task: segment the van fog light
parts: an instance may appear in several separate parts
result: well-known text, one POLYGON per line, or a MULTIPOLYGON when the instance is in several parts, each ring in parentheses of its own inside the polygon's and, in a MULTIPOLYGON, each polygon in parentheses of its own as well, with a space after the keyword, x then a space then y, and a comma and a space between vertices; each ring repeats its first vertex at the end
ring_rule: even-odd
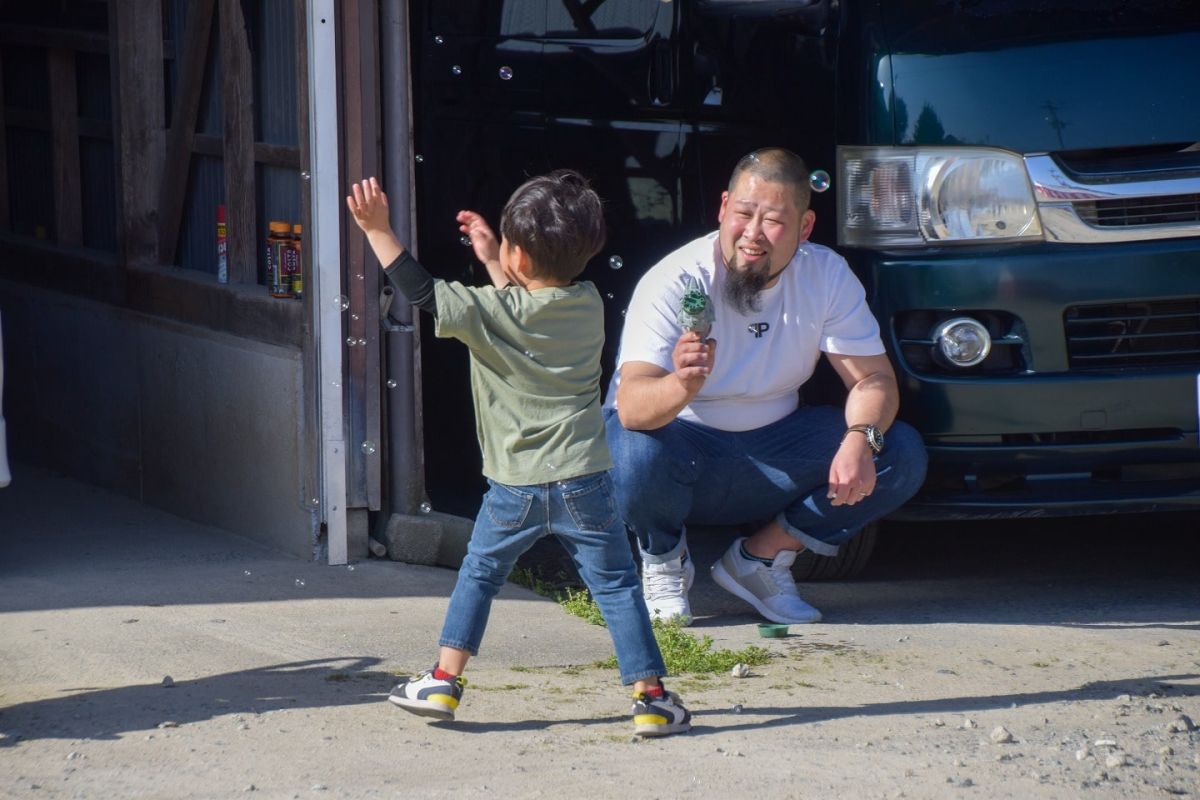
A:
POLYGON ((968 367, 976 365, 985 360, 990 352, 992 341, 986 327, 975 319, 963 317, 948 320, 940 324, 935 331, 934 338, 942 354, 950 364, 960 367, 968 367))

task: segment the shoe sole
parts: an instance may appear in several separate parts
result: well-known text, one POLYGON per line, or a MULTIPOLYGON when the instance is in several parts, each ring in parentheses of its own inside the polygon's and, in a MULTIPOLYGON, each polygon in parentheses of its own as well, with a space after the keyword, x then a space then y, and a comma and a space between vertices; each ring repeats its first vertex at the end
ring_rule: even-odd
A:
POLYGON ((453 721, 455 717, 454 711, 441 704, 422 700, 417 700, 390 695, 388 700, 393 704, 416 715, 433 718, 444 721, 453 721))
POLYGON ((711 569, 710 573, 713 580, 720 587, 751 605, 764 617, 773 622, 784 624, 808 624, 820 621, 822 617, 821 613, 814 608, 815 616, 801 619, 787 618, 765 606, 760 599, 746 589, 733 578, 724 567, 722 562, 718 561, 711 569))
POLYGON ((690 615, 680 614, 671 615, 661 614, 655 614, 652 610, 650 613, 651 620, 660 620, 664 622, 675 622, 684 628, 692 625, 693 619, 690 615))
POLYGON ((660 737, 685 732, 690 730, 691 726, 690 722, 667 725, 653 725, 649 724, 637 725, 635 728, 635 735, 646 738, 660 737))

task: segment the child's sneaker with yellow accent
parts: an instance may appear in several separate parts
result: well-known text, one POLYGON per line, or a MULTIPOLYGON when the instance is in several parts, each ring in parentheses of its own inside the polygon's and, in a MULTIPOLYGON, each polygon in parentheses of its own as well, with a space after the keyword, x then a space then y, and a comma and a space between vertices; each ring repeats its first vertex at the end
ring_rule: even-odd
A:
POLYGON ((439 679, 434 676, 434 671, 430 669, 419 674, 402 680, 392 691, 389 696, 389 701, 398 706, 417 715, 431 717, 445 721, 452 721, 467 681, 460 676, 449 679, 439 679))
POLYGON ((662 697, 654 697, 646 693, 635 694, 632 712, 635 726, 635 735, 646 737, 666 736, 687 731, 691 728, 691 714, 683 705, 678 695, 665 690, 662 697))

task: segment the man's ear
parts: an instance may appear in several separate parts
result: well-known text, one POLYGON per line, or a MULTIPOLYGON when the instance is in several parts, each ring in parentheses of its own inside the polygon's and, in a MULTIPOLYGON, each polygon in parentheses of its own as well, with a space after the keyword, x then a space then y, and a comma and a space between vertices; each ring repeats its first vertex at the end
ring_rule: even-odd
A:
POLYGON ((718 215, 718 223, 720 224, 723 220, 726 212, 727 204, 729 197, 729 193, 727 190, 722 192, 718 215))
POLYGON ((804 242, 808 240, 811 234, 815 224, 815 212, 809 209, 803 213, 801 223, 801 233, 798 241, 804 242))

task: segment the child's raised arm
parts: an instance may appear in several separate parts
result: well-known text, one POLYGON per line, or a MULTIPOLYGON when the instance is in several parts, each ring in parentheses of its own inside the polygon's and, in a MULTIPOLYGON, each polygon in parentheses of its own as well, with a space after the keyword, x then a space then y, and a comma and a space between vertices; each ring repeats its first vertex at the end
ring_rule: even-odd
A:
POLYGON ((494 286, 500 289, 512 282, 504 273, 499 260, 500 245, 493 231, 484 218, 476 212, 468 210, 462 210, 455 216, 460 225, 460 231, 468 236, 476 256, 484 265, 494 286))
POLYGON ((352 185, 352 195, 346 196, 346 203, 360 229, 366 234, 368 241, 380 264, 385 267, 393 261, 406 250, 396 237, 391 229, 386 194, 382 191, 376 178, 372 177, 352 185))

